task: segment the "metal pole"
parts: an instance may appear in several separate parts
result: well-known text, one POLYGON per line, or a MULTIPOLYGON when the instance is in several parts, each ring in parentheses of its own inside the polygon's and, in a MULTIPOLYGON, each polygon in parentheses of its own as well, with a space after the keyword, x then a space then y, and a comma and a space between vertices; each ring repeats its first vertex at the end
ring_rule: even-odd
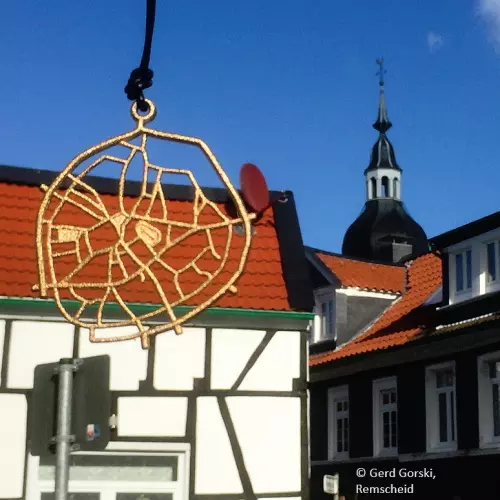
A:
POLYGON ((55 500, 67 500, 68 494, 69 468, 69 456, 74 438, 71 434, 71 415, 72 403, 73 381, 73 373, 75 369, 74 359, 65 358, 60 360, 58 370, 58 392, 56 450, 55 500))

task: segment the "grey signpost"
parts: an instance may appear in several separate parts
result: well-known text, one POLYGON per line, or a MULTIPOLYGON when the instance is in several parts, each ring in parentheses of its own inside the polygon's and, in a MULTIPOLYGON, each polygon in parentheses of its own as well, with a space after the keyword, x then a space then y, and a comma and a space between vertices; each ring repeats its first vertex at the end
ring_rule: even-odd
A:
POLYGON ((68 493, 69 471, 69 456, 71 451, 71 447, 75 440, 75 436, 71 434, 73 383, 73 372, 78 369, 77 363, 72 359, 65 358, 60 360, 58 367, 56 369, 58 377, 57 406, 57 433, 54 439, 56 444, 55 500, 66 500, 68 493))
POLYGON ((55 500, 67 500, 70 468, 70 456, 72 450, 91 451, 105 450, 110 438, 109 420, 111 411, 111 404, 109 387, 110 367, 110 356, 96 356, 98 357, 76 359, 64 358, 58 362, 35 367, 34 379, 33 400, 30 418, 30 444, 31 454, 35 456, 55 456, 55 500))

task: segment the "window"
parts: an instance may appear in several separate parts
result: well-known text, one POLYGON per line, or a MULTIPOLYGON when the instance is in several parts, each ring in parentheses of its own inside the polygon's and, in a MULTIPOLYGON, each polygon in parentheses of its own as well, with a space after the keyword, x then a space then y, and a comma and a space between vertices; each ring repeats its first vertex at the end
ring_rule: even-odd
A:
POLYGON ((428 367, 426 371, 426 399, 427 421, 427 445, 428 451, 446 451, 455 450, 457 441, 456 434, 456 417, 455 374, 454 363, 448 363, 444 364, 428 367))
POLYGON ((388 177, 384 177, 386 176, 382 177, 382 182, 381 184, 382 188, 382 197, 389 197, 389 181, 388 177))
POLYGON ((456 292, 459 293, 472 288, 472 251, 469 249, 455 255, 455 276, 456 292))
POLYGON ((487 244, 487 279, 488 283, 496 281, 497 277, 497 267, 495 247, 496 246, 494 242, 487 244))
POLYGON ((482 356, 478 358, 478 390, 479 406, 480 440, 480 447, 500 447, 500 351, 482 356))
MULTIPOLYGON (((69 460, 69 500, 133 500, 139 498, 153 500, 171 500, 185 497, 185 479, 184 472, 189 464, 189 456, 183 452, 170 452, 166 450, 125 452, 119 450, 120 446, 110 442, 110 447, 117 449, 104 452, 96 452, 72 453, 69 460)), ((55 456, 43 456, 38 460, 29 456, 29 468, 33 471, 31 488, 33 492, 33 499, 54 500, 55 456)), ((128 443, 130 448, 143 447, 143 443, 128 443)))
POLYGON ((329 389, 328 396, 328 423, 329 459, 349 458, 349 409, 348 386, 343 386, 329 389))
POLYGON ((374 456, 384 456, 397 454, 398 441, 397 418, 397 383, 395 377, 373 380, 373 420, 374 456))
POLYGON ((376 180, 375 178, 371 178, 371 197, 369 198, 376 198, 377 196, 377 185, 376 180))
POLYGON ((333 301, 331 299, 321 303, 321 316, 322 322, 321 326, 324 337, 329 338, 333 337, 334 331, 334 322, 333 301))
POLYGON ((499 283, 500 281, 500 246, 499 241, 494 241, 486 244, 486 281, 487 285, 499 283))
POLYGON ((331 290, 325 290, 316 295, 316 310, 319 317, 319 332, 314 335, 316 341, 330 339, 335 339, 335 305, 334 296, 335 292, 331 290))

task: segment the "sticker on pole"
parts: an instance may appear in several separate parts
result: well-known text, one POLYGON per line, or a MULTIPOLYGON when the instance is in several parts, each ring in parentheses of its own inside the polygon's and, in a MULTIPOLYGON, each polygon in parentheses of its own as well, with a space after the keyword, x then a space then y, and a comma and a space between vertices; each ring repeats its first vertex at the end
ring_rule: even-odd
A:
POLYGON ((97 438, 100 437, 100 425, 96 424, 89 424, 87 425, 86 436, 86 440, 88 441, 92 441, 97 438))
POLYGON ((323 487, 324 491, 326 494, 337 495, 339 491, 339 473, 332 475, 325 475, 323 481, 323 487))

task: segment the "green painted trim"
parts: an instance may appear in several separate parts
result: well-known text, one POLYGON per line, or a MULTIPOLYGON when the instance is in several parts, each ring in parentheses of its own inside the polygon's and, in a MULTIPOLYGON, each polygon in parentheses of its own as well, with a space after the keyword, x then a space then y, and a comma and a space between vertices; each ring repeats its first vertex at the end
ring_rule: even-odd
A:
MULTIPOLYGON (((314 319, 314 313, 304 312, 243 309, 223 308, 208 308, 200 314, 213 315, 240 316, 274 318, 281 318, 303 320, 310 320, 314 319)), ((47 309, 50 308, 57 309, 56 302, 51 299, 37 299, 15 298, 4 297, 0 299, 0 306, 26 306, 28 305, 47 309)), ((159 305, 150 304, 130 303, 126 305, 136 314, 144 314, 156 310, 159 305)), ((81 303, 71 300, 62 300, 63 306, 69 310, 75 308, 77 310, 81 303)), ((115 311, 122 311, 121 306, 117 303, 107 303, 104 308, 104 311, 112 312, 115 311)), ((193 309, 193 307, 183 306, 174 307, 174 313, 177 315, 182 315, 193 309)), ((97 309, 97 305, 89 307, 97 309)))

